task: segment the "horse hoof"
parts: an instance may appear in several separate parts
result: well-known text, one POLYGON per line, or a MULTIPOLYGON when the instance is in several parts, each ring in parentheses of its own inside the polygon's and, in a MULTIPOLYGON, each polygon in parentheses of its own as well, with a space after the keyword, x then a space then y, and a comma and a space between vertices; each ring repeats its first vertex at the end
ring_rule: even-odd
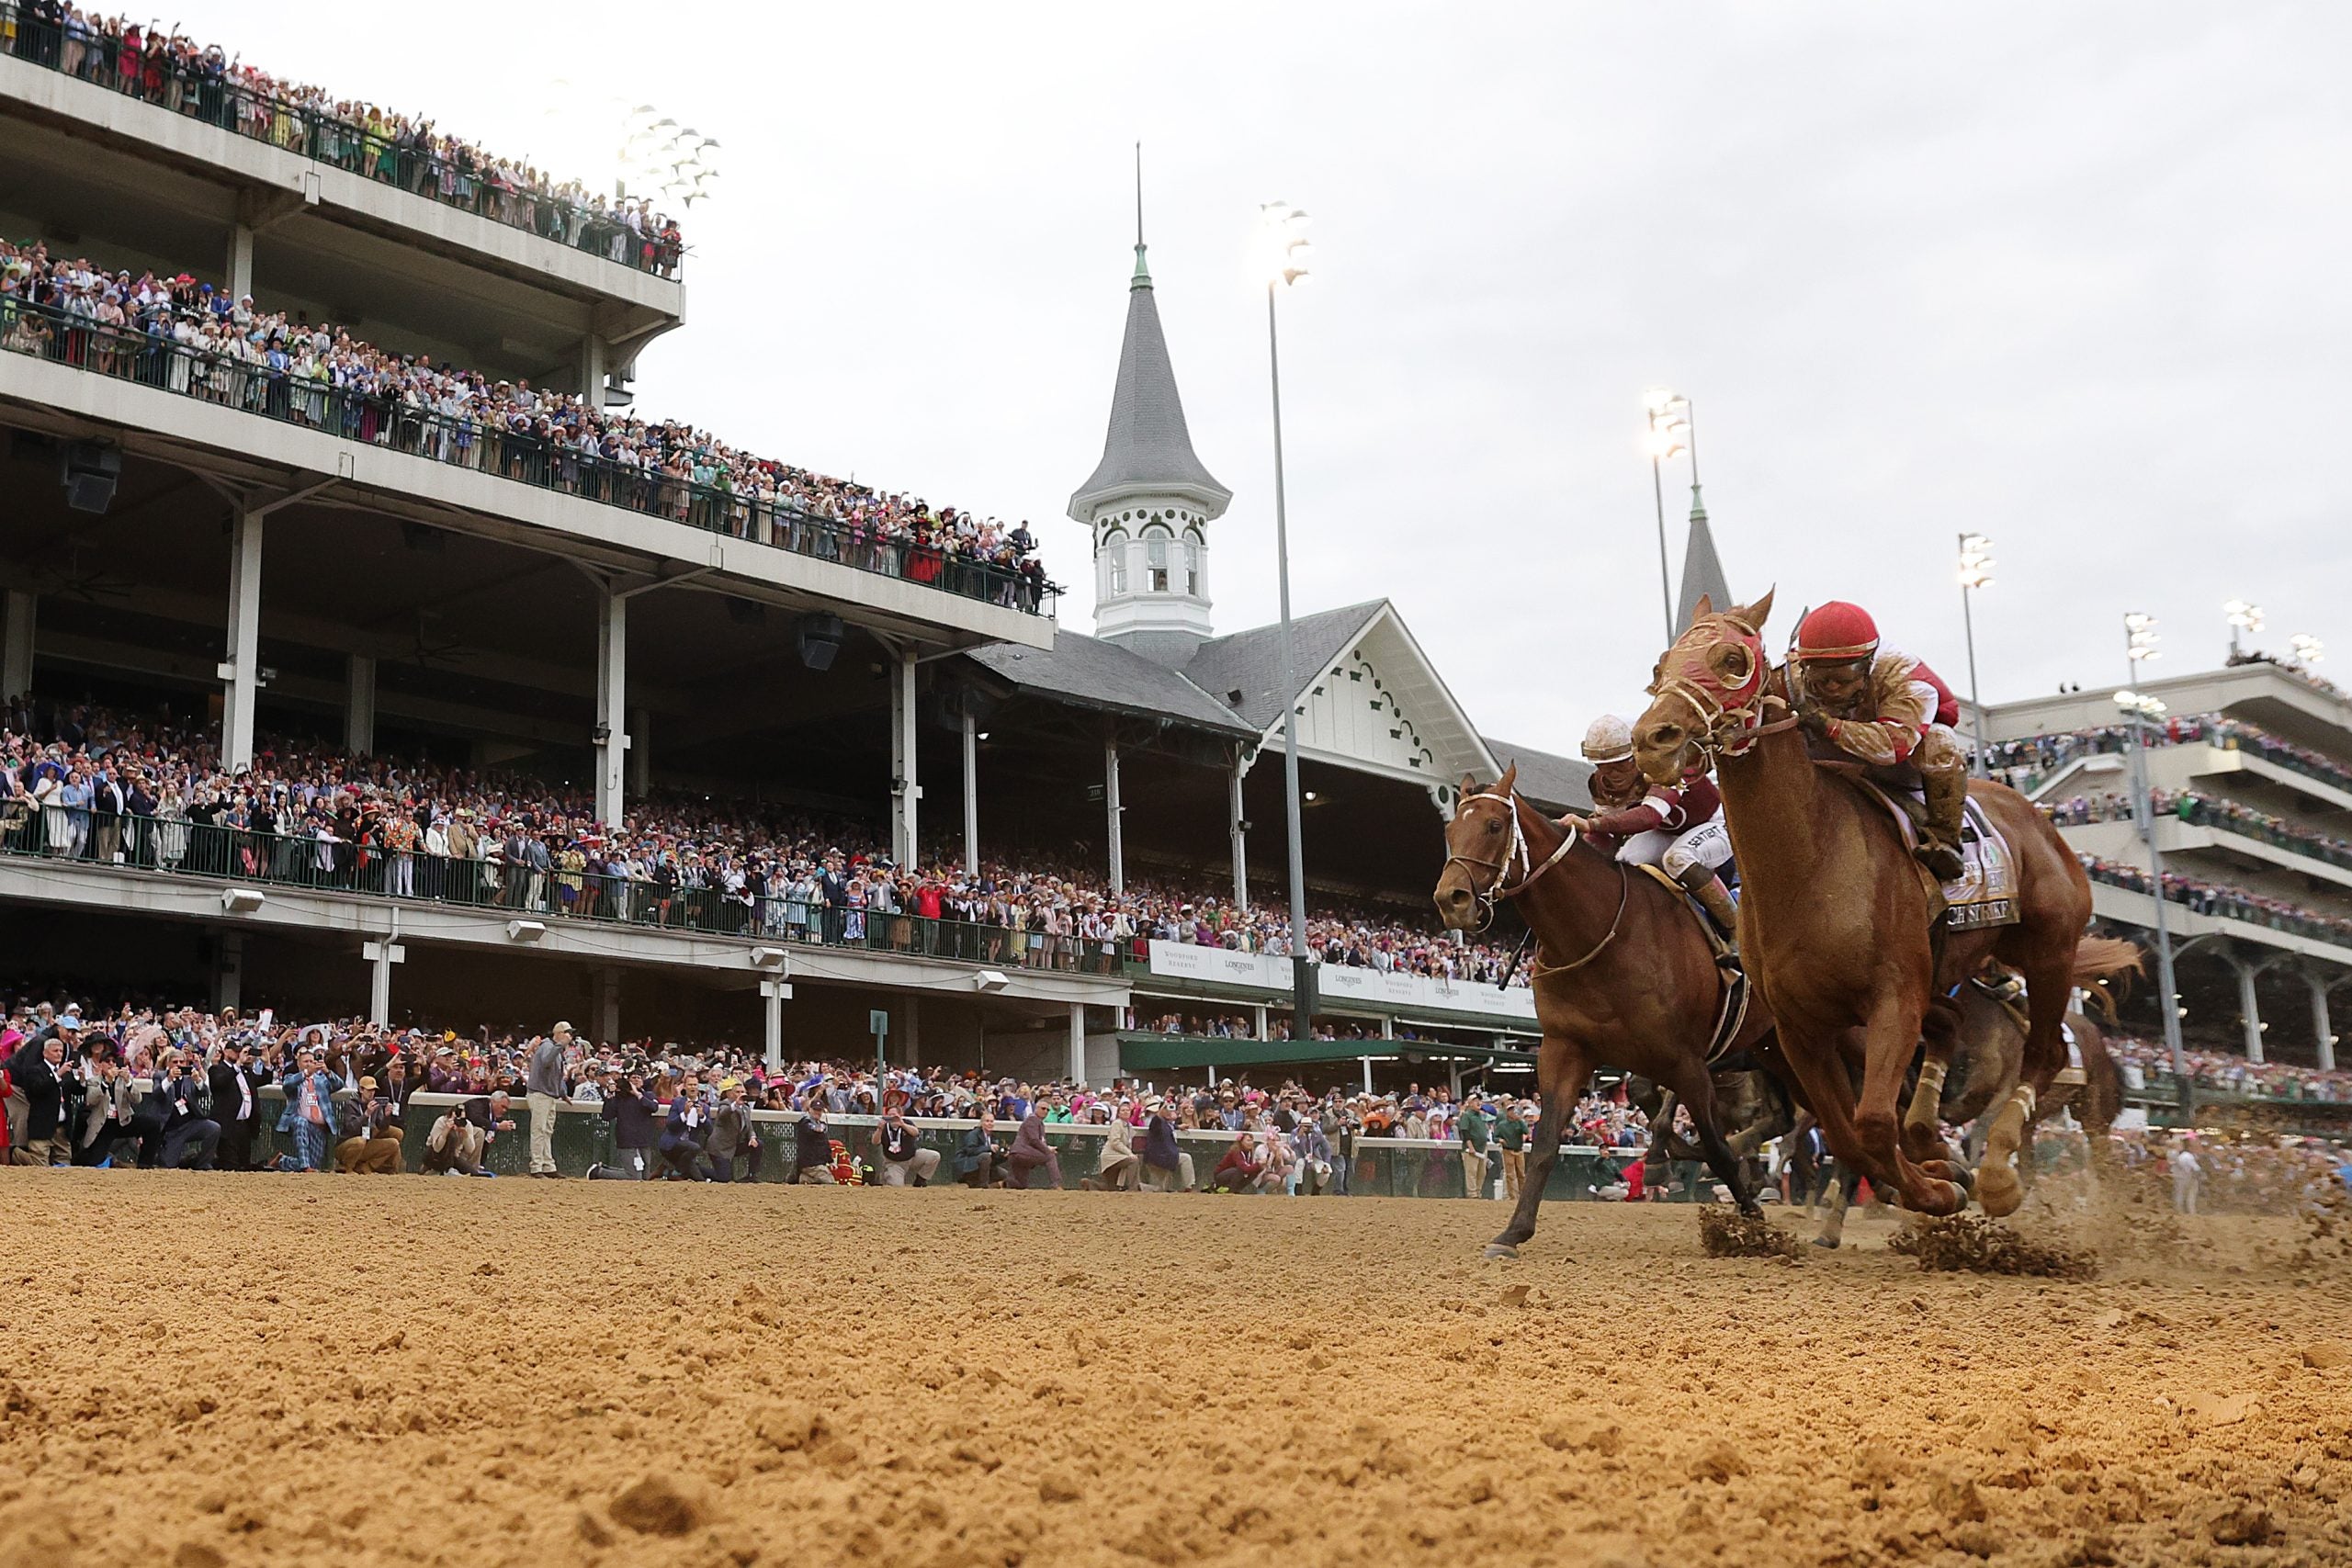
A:
POLYGON ((1989 1165, 1979 1169, 1975 1186, 1975 1198, 1986 1215, 1996 1218, 2005 1217, 2016 1212, 2022 1202, 2023 1190, 2016 1172, 2006 1165, 1989 1165))
POLYGON ((1519 1248, 1514 1245, 1502 1242, 1495 1242, 1487 1245, 1484 1250, 1484 1258, 1488 1260, 1515 1259, 1520 1257, 1519 1248))
POLYGON ((1835 1250, 1839 1248, 1841 1242, 1838 1239, 1817 1236, 1813 1239, 1811 1245, 1826 1250, 1835 1250))

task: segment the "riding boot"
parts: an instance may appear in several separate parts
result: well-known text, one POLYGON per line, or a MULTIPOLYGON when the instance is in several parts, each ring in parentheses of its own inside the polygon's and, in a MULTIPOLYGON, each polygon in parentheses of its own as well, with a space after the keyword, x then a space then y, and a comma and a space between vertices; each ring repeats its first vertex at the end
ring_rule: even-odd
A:
POLYGON ((1968 791, 1968 775, 1962 768, 1956 766, 1930 771, 1922 769, 1921 775, 1927 812, 1916 857, 1942 883, 1951 883, 1962 875, 1966 866, 1960 848, 1963 811, 1968 791))
POLYGON ((1736 908, 1726 888, 1712 868, 1693 864, 1679 880, 1682 886, 1701 904, 1736 955, 1737 940, 1736 908))

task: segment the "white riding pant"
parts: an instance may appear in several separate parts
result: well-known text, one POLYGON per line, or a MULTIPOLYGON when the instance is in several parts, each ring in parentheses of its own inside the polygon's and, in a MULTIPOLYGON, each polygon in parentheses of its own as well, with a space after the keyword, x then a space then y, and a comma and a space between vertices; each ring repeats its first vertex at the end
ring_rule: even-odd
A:
POLYGON ((1666 829, 1656 829, 1628 838, 1615 858, 1627 865, 1657 864, 1679 881, 1694 866, 1703 866, 1712 871, 1718 870, 1732 859, 1732 844, 1720 813, 1708 820, 1680 832, 1666 829))

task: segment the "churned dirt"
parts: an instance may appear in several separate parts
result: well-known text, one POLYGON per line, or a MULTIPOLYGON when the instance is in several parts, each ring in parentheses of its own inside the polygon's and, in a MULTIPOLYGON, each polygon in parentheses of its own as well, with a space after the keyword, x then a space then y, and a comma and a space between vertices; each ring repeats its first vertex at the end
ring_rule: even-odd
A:
POLYGON ((2332 1564, 2352 1562, 2352 1280, 2281 1224, 2195 1220, 2152 1261, 2109 1257, 2096 1281, 1931 1272, 1888 1249, 1891 1223, 1857 1217, 1839 1253, 1709 1258, 1689 1207, 1556 1205, 1521 1261, 1482 1261, 1500 1206, 1460 1201, 807 1189, 0 1171, 0 1568, 270 1563, 626 1564, 1451 1563, 1685 1564, 2332 1564))

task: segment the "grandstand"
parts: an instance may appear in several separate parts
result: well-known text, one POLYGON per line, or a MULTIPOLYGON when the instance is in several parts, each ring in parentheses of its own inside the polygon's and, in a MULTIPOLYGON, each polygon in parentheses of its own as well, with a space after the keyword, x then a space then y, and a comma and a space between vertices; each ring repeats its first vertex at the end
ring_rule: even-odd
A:
POLYGON ((387 1021, 581 1018, 595 1039, 731 1038, 797 1058, 859 1055, 879 1012, 892 1059, 1087 1080, 1327 1062, 1510 1066, 1534 1030, 1529 992, 1489 984, 1496 959, 1440 934, 1427 916, 1453 780, 1518 761, 1523 788, 1555 809, 1584 804, 1581 765, 1484 737, 1385 601, 1303 616, 1289 681, 1271 627, 1216 632, 1207 541, 1230 496, 1193 451, 1140 245, 1102 464, 1070 500, 1097 571, 1097 637, 1065 628, 1028 534, 939 505, 845 485, 661 421, 633 375, 642 346, 685 321, 675 267, 610 251, 561 220, 456 201, 424 172, 384 179, 332 156, 332 127, 254 135, 254 120, 135 92, 19 33, 1 62, 0 454, 16 502, 0 520, 6 626, 0 697, 39 739, 130 731, 200 773, 271 778, 346 830, 322 850, 306 821, 155 827, 81 804, 0 820, 0 921, 21 979, 387 1021), (666 863, 681 822, 727 819, 754 869, 777 843, 960 876, 940 918, 765 897, 717 852, 677 885, 610 873, 604 847, 626 842, 666 863), (1281 715, 1300 710, 1308 874, 1326 969, 1317 1040, 1278 1039, 1289 978, 1268 930, 1282 859, 1281 715), (487 800, 559 854, 541 877, 405 863, 381 821, 487 800), (1011 880, 1058 881, 1100 919, 1009 933, 980 916, 1011 880), (1210 1012, 1249 1021, 1215 1036, 1136 1024, 1210 1012), (361 786, 384 814, 348 827, 361 786))
MULTIPOLYGON (((2352 700, 2300 669, 2255 657, 2220 670, 2148 681, 2140 688, 2169 710, 2148 728, 2147 767, 2168 895, 2167 913, 2182 998, 2184 1037, 2193 1048, 2235 1053, 2251 1064, 2287 1064, 2332 1072, 2336 1066, 2334 1008, 2352 976, 2352 700)), ((2132 733, 2106 692, 2060 694, 1987 707, 1991 764, 2052 814, 2065 839, 2091 869, 2097 918, 2153 947, 2155 906, 2148 890, 2146 850, 2131 818, 2132 733)), ((2150 987, 2126 1016, 2143 1034, 2161 1036, 2150 987)))

